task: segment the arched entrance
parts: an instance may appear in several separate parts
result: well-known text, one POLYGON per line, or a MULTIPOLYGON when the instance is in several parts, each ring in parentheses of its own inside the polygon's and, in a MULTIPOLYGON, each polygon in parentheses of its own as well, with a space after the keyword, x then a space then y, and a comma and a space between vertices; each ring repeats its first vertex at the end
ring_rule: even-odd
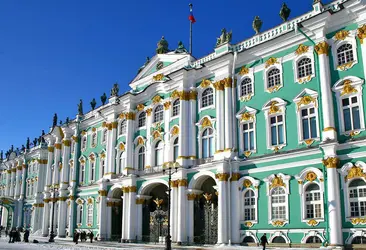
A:
POLYGON ((209 176, 202 176, 196 185, 195 189, 201 190, 203 193, 197 197, 194 201, 194 242, 200 244, 214 244, 217 242, 218 220, 218 201, 217 192, 215 188, 216 184, 215 180, 209 176))
POLYGON ((123 193, 121 189, 122 188, 115 188, 112 192, 109 203, 107 205, 111 206, 111 240, 114 241, 119 241, 122 237, 122 227, 123 207, 122 197, 123 193))
POLYGON ((3 227, 10 228, 16 226, 16 224, 13 220, 14 208, 14 200, 10 198, 0 197, 0 209, 1 215, 0 213, 1 218, 0 222, 3 227))
POLYGON ((161 183, 153 183, 148 186, 144 190, 143 194, 151 197, 151 199, 145 200, 143 206, 142 217, 142 240, 148 242, 163 242, 168 232, 167 223, 168 225, 168 215, 167 211, 168 207, 168 203, 167 186, 161 183))

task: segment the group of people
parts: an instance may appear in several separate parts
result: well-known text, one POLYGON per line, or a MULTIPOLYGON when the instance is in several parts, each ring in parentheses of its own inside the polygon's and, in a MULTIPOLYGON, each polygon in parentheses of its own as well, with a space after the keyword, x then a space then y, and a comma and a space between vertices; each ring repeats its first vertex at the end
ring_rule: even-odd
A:
POLYGON ((93 232, 91 231, 90 230, 88 234, 84 231, 78 232, 80 231, 75 230, 74 233, 73 238, 73 242, 75 242, 75 244, 79 244, 78 243, 80 237, 81 242, 82 242, 87 240, 87 236, 89 237, 90 241, 90 243, 92 243, 94 236, 93 232))
MULTIPOLYGON (((23 231, 23 228, 18 228, 17 230, 14 226, 9 232, 7 228, 5 229, 5 233, 6 237, 9 236, 9 243, 20 242, 21 240, 21 232, 23 232, 24 232, 23 237, 23 241, 25 242, 29 242, 29 235, 30 233, 28 229, 26 229, 23 231)), ((1 235, 1 231, 3 228, 0 229, 0 233, 1 235)))

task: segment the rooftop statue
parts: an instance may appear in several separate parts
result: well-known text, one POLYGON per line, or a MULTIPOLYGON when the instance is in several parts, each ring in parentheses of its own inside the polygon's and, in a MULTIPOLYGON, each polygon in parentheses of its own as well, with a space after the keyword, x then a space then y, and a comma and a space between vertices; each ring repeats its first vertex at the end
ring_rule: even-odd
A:
POLYGON ((118 83, 116 83, 113 85, 113 89, 112 87, 110 95, 111 97, 118 96, 119 92, 119 87, 118 83))
POLYGON ((28 136, 26 143, 26 149, 30 149, 30 140, 28 136))
POLYGON ((188 52, 184 45, 182 41, 179 41, 178 46, 178 48, 173 52, 178 53, 188 53, 188 52))
POLYGON ((80 101, 78 105, 78 115, 83 115, 83 103, 81 98, 80 101))
POLYGON ((53 117, 53 123, 52 127, 58 126, 57 125, 57 119, 58 121, 57 117, 57 113, 55 113, 53 117))
POLYGON ((147 65, 150 61, 150 58, 148 57, 146 57, 146 60, 144 64, 142 64, 144 65, 140 67, 138 71, 139 74, 147 65))
POLYGON ((102 93, 104 94, 100 97, 102 104, 103 105, 105 105, 107 98, 106 93, 102 93))
POLYGON ((0 160, 3 160, 3 150, 1 150, 0 155, 0 160))
POLYGON ((283 3, 282 7, 279 14, 282 20, 285 22, 287 21, 291 11, 286 4, 287 3, 283 3))
POLYGON ((25 151, 25 147, 26 146, 22 145, 21 150, 23 153, 25 151))
POLYGON ((92 110, 94 110, 96 106, 96 101, 94 97, 90 103, 92 110))
POLYGON ((256 16, 253 22, 252 26, 254 30, 256 33, 257 34, 259 33, 263 23, 259 17, 260 16, 256 16))
POLYGON ((228 34, 225 28, 224 27, 221 31, 221 34, 219 38, 217 38, 216 47, 217 47, 223 44, 231 42, 232 38, 232 32, 231 30, 228 34))
POLYGON ((38 139, 36 138, 34 138, 33 143, 34 148, 36 145, 37 147, 37 143, 38 139))
POLYGON ((169 52, 168 46, 168 42, 165 39, 163 35, 161 39, 159 42, 158 41, 156 52, 158 54, 164 54, 168 52, 169 52))

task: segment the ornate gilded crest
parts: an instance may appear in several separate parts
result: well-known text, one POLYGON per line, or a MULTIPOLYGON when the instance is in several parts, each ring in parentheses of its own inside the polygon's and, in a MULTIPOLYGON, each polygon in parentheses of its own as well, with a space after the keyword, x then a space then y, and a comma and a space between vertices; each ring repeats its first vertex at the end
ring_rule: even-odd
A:
POLYGON ((351 179, 359 177, 364 178, 366 178, 366 174, 363 172, 362 168, 355 166, 354 166, 350 168, 346 177, 345 176, 345 181, 347 181, 351 179))
POLYGON ((280 220, 275 220, 277 221, 272 221, 272 225, 276 227, 283 227, 285 223, 284 221, 280 220))
POLYGON ((298 56, 302 54, 307 53, 309 50, 309 46, 308 46, 301 44, 300 44, 297 49, 296 48, 295 54, 298 56))
POLYGON ((329 44, 326 42, 325 41, 318 43, 315 47, 315 51, 316 51, 318 55, 324 54, 328 56, 329 50, 329 44))
POLYGON ((276 101, 272 101, 270 104, 269 114, 274 114, 279 112, 280 110, 278 106, 275 105, 279 103, 276 101))
POLYGON ((285 184, 280 176, 275 175, 275 176, 272 180, 269 188, 272 189, 276 187, 286 187, 286 184, 285 184))
POLYGON ((160 73, 162 74, 158 74, 154 76, 153 77, 153 81, 162 81, 164 78, 164 74, 160 73))
POLYGON ((248 113, 250 112, 246 112, 241 115, 241 119, 239 120, 243 121, 254 120, 255 118, 254 114, 248 113))
POLYGON ((119 150, 121 151, 125 151, 125 145, 122 143, 120 143, 119 146, 119 150))
POLYGON ((358 28, 358 32, 357 35, 359 39, 361 44, 363 44, 363 39, 366 38, 366 25, 364 25, 358 28))
POLYGON ((338 32, 337 32, 334 37, 335 37, 335 38, 337 41, 342 40, 344 40, 349 36, 350 32, 349 30, 342 30, 338 32))
POLYGON ((273 57, 272 57, 268 59, 265 64, 265 68, 271 67, 270 66, 278 63, 278 59, 273 57))
POLYGON ((316 180, 317 176, 313 171, 309 171, 306 175, 305 178, 307 181, 312 182, 315 180, 316 180))
POLYGON ((350 84, 353 83, 349 80, 345 80, 343 83, 343 88, 341 94, 341 96, 348 94, 357 93, 357 90, 350 84))
POLYGON ((212 124, 210 120, 206 117, 204 117, 202 121, 202 128, 211 127, 212 127, 212 124))
POLYGON ((308 221, 307 222, 308 225, 313 227, 319 224, 319 222, 313 219, 312 219, 308 221))
POLYGON ((213 83, 209 80, 205 79, 204 78, 201 82, 200 86, 201 88, 205 88, 209 86, 209 85, 213 83))
POLYGON ((207 202, 211 201, 212 197, 212 194, 206 193, 204 194, 203 195, 203 196, 206 200, 207 202))
POLYGON ((249 68, 245 67, 247 66, 242 66, 239 72, 239 75, 243 76, 244 75, 245 75, 249 73, 249 68))
POLYGON ((252 186, 252 182, 250 180, 246 179, 243 181, 243 187, 248 188, 250 188, 252 186))
POLYGON ((181 97, 180 96, 180 92, 176 90, 174 90, 171 95, 172 100, 173 99, 181 97))
POLYGON ((145 106, 144 104, 138 104, 137 106, 137 110, 140 111, 144 110, 145 106))
POLYGON ((144 139, 141 137, 139 137, 137 141, 138 143, 138 145, 144 145, 144 139))
POLYGON ((299 100, 301 101, 297 102, 297 107, 299 111, 301 105, 307 105, 311 103, 315 103, 316 105, 316 99, 310 96, 304 96, 299 100))
POLYGON ((174 126, 171 131, 171 135, 174 136, 179 134, 179 128, 176 126, 174 126))
POLYGON ((171 102, 169 101, 166 102, 162 105, 164 105, 164 109, 167 110, 170 108, 171 104, 171 102))
POLYGON ((161 96, 157 95, 153 97, 152 100, 153 104, 161 103, 159 102, 162 100, 161 96))
POLYGON ((157 208, 160 208, 162 203, 163 203, 163 199, 159 199, 158 197, 154 200, 153 200, 154 202, 157 206, 157 208))

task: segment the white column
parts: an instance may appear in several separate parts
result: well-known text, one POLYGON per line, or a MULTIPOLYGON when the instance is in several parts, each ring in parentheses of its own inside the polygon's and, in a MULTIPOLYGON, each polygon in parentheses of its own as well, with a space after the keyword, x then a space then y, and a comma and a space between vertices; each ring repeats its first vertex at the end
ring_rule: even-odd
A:
MULTIPOLYGON (((75 225, 76 215, 75 217, 76 207, 75 196, 70 196, 69 199, 70 199, 70 203, 69 207, 66 208, 70 210, 69 211, 70 215, 68 219, 69 221, 69 237, 72 237, 75 229, 75 225)), ((101 217, 100 215, 97 217, 101 217)))
POLYGON ((178 216, 177 227, 178 225, 177 232, 178 230, 177 237, 177 243, 186 242, 187 238, 186 231, 186 208, 187 200, 186 191, 187 183, 187 179, 181 179, 179 180, 178 181, 178 216))
MULTIPOLYGON (((126 165, 128 168, 132 168, 134 167, 133 160, 133 151, 134 147, 133 143, 135 128, 134 119, 135 121, 135 113, 131 112, 130 112, 126 114, 127 124, 126 145, 126 148, 125 146, 126 154, 126 165)), ((136 164, 136 168, 138 167, 136 164)), ((123 170, 124 169, 120 170, 123 171, 123 170)))
POLYGON ((69 165, 70 156, 71 146, 71 140, 68 138, 67 138, 63 140, 63 148, 62 161, 61 180, 61 189, 65 190, 68 188, 69 184, 69 170, 70 172, 69 165))
POLYGON ((53 173, 53 179, 52 184, 55 185, 59 185, 60 179, 59 162, 60 164, 61 151, 62 145, 61 143, 56 141, 55 145, 54 146, 55 151, 54 156, 54 168, 55 166, 53 173))
POLYGON ((142 240, 142 227, 143 209, 143 205, 145 200, 142 198, 137 198, 136 201, 136 228, 137 240, 140 241, 142 240))
POLYGON ((327 196, 328 200, 327 200, 329 223, 329 228, 330 242, 329 242, 331 246, 343 246, 342 224, 341 209, 342 206, 340 200, 340 189, 335 187, 340 187, 339 182, 339 178, 337 170, 337 166, 339 162, 339 159, 335 157, 329 157, 322 161, 327 169, 327 184, 328 188, 327 196))
POLYGON ((225 91, 224 89, 225 99, 225 107, 224 105, 225 111, 225 115, 224 113, 225 121, 225 149, 232 149, 233 147, 233 137, 232 122, 233 124, 232 115, 232 78, 227 77, 229 78, 225 78, 225 84, 224 82, 225 91))
POLYGON ((111 220, 112 220, 111 216, 112 212, 112 206, 113 206, 109 200, 109 198, 107 198, 107 204, 105 212, 106 210, 106 216, 105 221, 106 219, 106 224, 107 240, 110 240, 111 238, 111 230, 112 224, 111 220))
POLYGON ((196 197, 196 195, 194 194, 188 194, 187 197, 188 201, 187 208, 187 234, 188 240, 191 244, 194 240, 194 201, 196 197))
MULTIPOLYGON (((12 168, 11 171, 11 175, 10 190, 10 194, 8 195, 13 196, 14 196, 15 193, 14 186, 16 180, 15 179, 16 172, 16 168, 12 168)), ((15 215, 15 212, 14 213, 15 215)))
POLYGON ((197 130, 195 123, 196 125, 196 112, 197 106, 196 108, 197 103, 196 100, 197 96, 197 92, 193 90, 191 90, 189 95, 190 103, 190 125, 189 123, 190 129, 190 134, 189 132, 190 141, 189 139, 190 147, 189 145, 190 152, 189 152, 191 160, 192 160, 196 159, 197 155, 196 150, 197 135, 196 128, 197 130))
POLYGON ((226 244, 227 242, 227 230, 228 232, 227 223, 228 216, 227 213, 227 204, 228 200, 226 190, 227 185, 228 175, 227 173, 219 173, 218 175, 217 173, 218 185, 218 239, 217 243, 220 244, 226 244))
POLYGON ((136 238, 135 228, 136 226, 136 186, 131 186, 129 187, 128 206, 128 222, 129 224, 128 225, 127 238, 129 242, 134 242, 136 238))
POLYGON ((17 227, 22 227, 22 223, 23 211, 23 200, 20 200, 19 198, 18 205, 17 220, 17 224, 16 222, 17 227))
POLYGON ((129 195, 129 192, 128 187, 124 187, 123 190, 122 203, 122 236, 121 234, 122 239, 120 240, 124 241, 127 240, 128 234, 128 224, 129 220, 128 213, 129 195))
POLYGON ((178 161, 181 166, 186 166, 188 165, 189 153, 189 138, 189 113, 190 109, 189 102, 189 92, 184 90, 183 89, 180 99, 180 109, 179 130, 179 154, 178 161))
POLYGON ((221 84, 217 84, 216 86, 215 84, 216 94, 216 112, 217 116, 216 129, 216 151, 219 151, 224 150, 225 146, 225 128, 224 121, 225 123, 224 110, 224 92, 223 94, 224 86, 221 84))
POLYGON ((12 173, 10 169, 5 171, 7 172, 6 176, 6 185, 5 196, 10 196, 11 179, 11 173, 12 173))
POLYGON ((170 232, 172 239, 171 237, 172 242, 176 242, 177 240, 177 230, 178 226, 177 224, 178 220, 177 217, 178 197, 178 182, 177 180, 171 182, 171 188, 172 188, 171 192, 171 196, 170 215, 171 222, 170 225, 170 232))
POLYGON ((171 108, 171 102, 169 101, 164 103, 164 141, 165 145, 164 150, 164 163, 172 161, 172 154, 170 151, 170 147, 171 143, 170 138, 170 123, 171 111, 170 106, 171 108))
POLYGON ((321 94, 321 102, 322 106, 323 122, 324 126, 322 134, 322 141, 326 141, 328 139, 333 140, 337 139, 334 117, 334 111, 332 94, 331 87, 332 86, 331 79, 328 52, 329 54, 329 46, 326 41, 318 43, 315 47, 315 49, 318 54, 319 62, 319 71, 321 94))
POLYGON ((240 242, 240 203, 241 199, 239 194, 239 190, 238 181, 240 177, 240 173, 233 173, 232 175, 231 182, 228 182, 230 186, 231 190, 231 198, 230 196, 231 202, 231 214, 230 218, 231 224, 231 243, 235 244, 239 244, 240 242))
POLYGON ((49 230, 49 225, 50 217, 49 219, 50 213, 50 202, 49 204, 50 198, 49 193, 46 193, 44 199, 44 212, 42 224, 42 236, 48 236, 49 230))
POLYGON ((115 146, 116 148, 117 132, 118 122, 116 121, 112 123, 111 137, 110 146, 111 144, 110 151, 111 149, 110 158, 111 156, 110 160, 109 165, 110 163, 110 172, 112 173, 116 173, 115 163, 116 155, 116 151, 115 146))
MULTIPOLYGON (((363 65, 366 65, 366 42, 364 38, 366 38, 366 37, 363 32, 363 29, 361 27, 364 25, 361 25, 360 29, 359 27, 358 30, 358 37, 360 41, 361 46, 362 58, 363 65)), ((363 67, 364 73, 365 76, 366 74, 366 67, 363 67)))
POLYGON ((15 195, 14 193, 15 199, 19 198, 20 194, 21 182, 22 166, 20 164, 18 167, 17 165, 16 171, 17 169, 16 174, 16 180, 15 195))
POLYGON ((151 159, 151 142, 150 144, 151 138, 151 129, 150 131, 152 124, 152 109, 150 108, 149 107, 146 111, 147 116, 146 123, 147 132, 146 137, 146 152, 145 163, 146 168, 151 167, 152 164, 151 159))
POLYGON ((66 190, 61 190, 60 192, 60 196, 58 200, 58 237, 63 238, 67 237, 66 236, 66 224, 67 216, 66 218, 67 210, 67 205, 66 201, 68 197, 67 195, 68 191, 66 190))
POLYGON ((99 234, 100 240, 107 240, 107 219, 105 216, 107 213, 107 192, 103 184, 104 183, 102 183, 98 192, 100 198, 99 207, 99 217, 98 215, 99 223, 99 234))

